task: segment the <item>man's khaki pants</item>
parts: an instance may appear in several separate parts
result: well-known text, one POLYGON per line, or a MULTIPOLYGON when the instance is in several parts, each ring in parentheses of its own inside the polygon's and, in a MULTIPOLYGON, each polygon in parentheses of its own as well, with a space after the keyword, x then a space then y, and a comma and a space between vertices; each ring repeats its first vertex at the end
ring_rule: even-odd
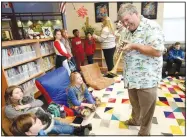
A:
POLYGON ((130 102, 132 106, 132 120, 136 122, 138 124, 140 124, 140 129, 139 134, 142 135, 149 135, 150 133, 150 132, 152 121, 153 116, 155 108, 157 96, 157 87, 153 87, 155 88, 141 89, 128 89, 129 96, 130 102))

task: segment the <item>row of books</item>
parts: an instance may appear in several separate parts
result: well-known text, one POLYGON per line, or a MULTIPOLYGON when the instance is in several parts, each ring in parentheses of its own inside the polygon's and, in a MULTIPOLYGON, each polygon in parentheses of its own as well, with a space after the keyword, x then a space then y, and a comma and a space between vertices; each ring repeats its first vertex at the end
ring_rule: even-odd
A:
POLYGON ((43 60, 43 67, 45 71, 49 69, 53 66, 54 66, 55 62, 54 61, 55 56, 47 56, 49 57, 44 57, 43 60))
POLYGON ((36 57, 36 53, 32 45, 25 45, 27 46, 12 47, 13 48, 2 49, 2 65, 5 67, 7 67, 15 64, 19 62, 25 61, 33 58, 36 57))
POLYGON ((44 55, 52 53, 54 53, 54 49, 53 44, 52 42, 44 42, 40 43, 40 46, 41 54, 44 55))
POLYGON ((32 76, 36 74, 40 71, 40 66, 36 63, 38 62, 31 62, 18 66, 8 69, 5 72, 5 74, 7 78, 9 85, 16 85, 20 82, 26 79, 27 79, 32 76))
POLYGON ((37 89, 35 85, 35 78, 25 83, 20 85, 23 89, 24 93, 24 96, 34 96, 34 93, 36 90, 37 89))

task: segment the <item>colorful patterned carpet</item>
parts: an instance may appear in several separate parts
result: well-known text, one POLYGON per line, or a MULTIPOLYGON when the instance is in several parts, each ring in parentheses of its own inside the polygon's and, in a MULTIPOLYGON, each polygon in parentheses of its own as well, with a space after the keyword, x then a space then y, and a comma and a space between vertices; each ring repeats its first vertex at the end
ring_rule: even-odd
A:
MULTIPOLYGON (((83 121, 82 125, 89 123, 92 123, 93 127, 91 134, 100 135, 137 135, 139 130, 139 126, 128 126, 124 124, 124 121, 130 118, 132 108, 129 101, 128 94, 127 90, 123 88, 123 80, 121 75, 116 79, 116 83, 112 85, 105 89, 99 91, 95 90, 93 91, 93 95, 101 98, 102 103, 92 115, 83 121)), ((184 79, 177 80, 173 77, 168 77, 163 79, 158 89, 158 95, 156 108, 153 119, 152 123, 151 135, 185 135, 185 94, 184 79)), ((93 89, 89 88, 90 92, 93 89)))

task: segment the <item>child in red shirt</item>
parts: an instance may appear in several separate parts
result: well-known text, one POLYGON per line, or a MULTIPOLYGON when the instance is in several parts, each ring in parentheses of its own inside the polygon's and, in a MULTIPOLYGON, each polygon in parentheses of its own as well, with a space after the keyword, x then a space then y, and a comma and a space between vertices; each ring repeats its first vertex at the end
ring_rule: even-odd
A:
POLYGON ((76 28, 75 30, 74 28, 73 33, 75 37, 72 39, 72 50, 75 57, 75 59, 78 71, 80 71, 80 66, 82 65, 83 67, 84 63, 84 52, 82 43, 79 32, 76 28))
POLYGON ((84 42, 84 46, 86 57, 87 55, 88 64, 93 64, 93 57, 95 50, 96 46, 95 41, 92 37, 91 33, 89 31, 86 35, 86 38, 84 42))

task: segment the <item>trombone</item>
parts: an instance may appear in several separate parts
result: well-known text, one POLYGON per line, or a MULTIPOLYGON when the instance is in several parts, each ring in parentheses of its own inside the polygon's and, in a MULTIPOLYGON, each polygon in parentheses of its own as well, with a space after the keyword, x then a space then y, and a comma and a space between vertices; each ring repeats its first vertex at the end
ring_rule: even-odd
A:
MULTIPOLYGON (((106 77, 113 78, 117 76, 118 76, 117 73, 117 69, 120 61, 123 54, 123 50, 120 50, 129 43, 125 42, 126 41, 121 41, 121 37, 120 35, 118 42, 116 42, 120 44, 119 45, 116 52, 115 51, 114 60, 118 60, 115 62, 115 64, 112 70, 107 73, 106 77)), ((131 34, 129 34, 126 39, 128 40, 130 35, 131 34)))

